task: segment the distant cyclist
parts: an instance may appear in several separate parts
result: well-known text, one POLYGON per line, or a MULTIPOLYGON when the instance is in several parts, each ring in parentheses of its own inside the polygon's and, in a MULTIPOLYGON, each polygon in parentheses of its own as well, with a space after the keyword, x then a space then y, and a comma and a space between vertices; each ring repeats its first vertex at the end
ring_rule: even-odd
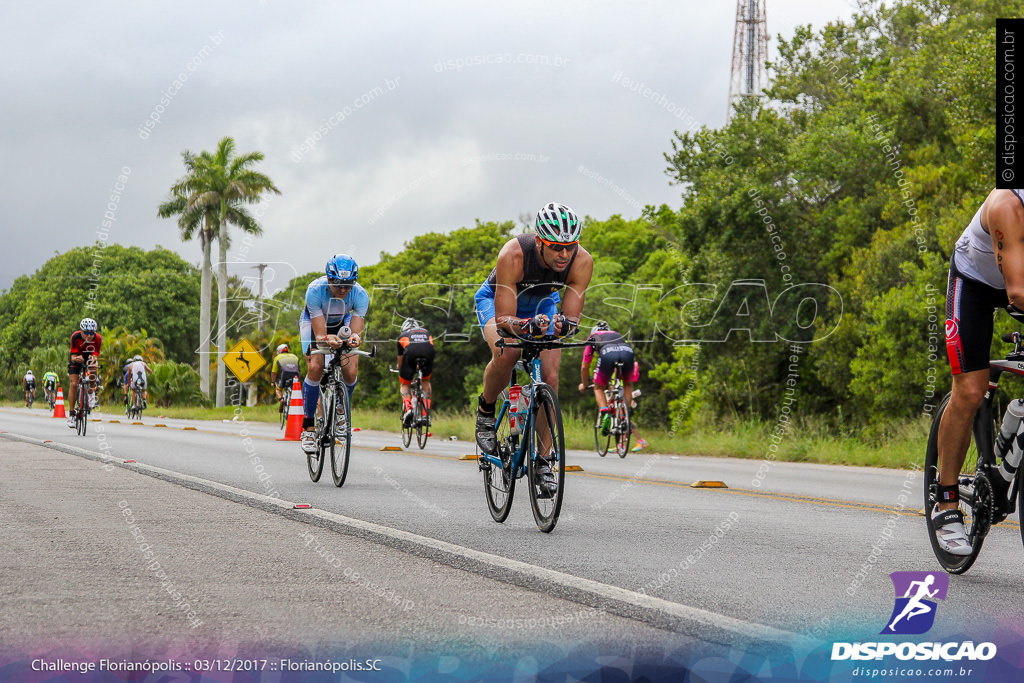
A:
POLYGON ((29 368, 23 378, 23 387, 25 395, 25 406, 30 408, 30 396, 32 400, 34 400, 36 389, 36 379, 31 369, 29 368))
POLYGON ((605 392, 619 364, 622 369, 619 379, 623 382, 623 397, 628 402, 632 402, 633 383, 639 379, 639 367, 635 360, 634 353, 621 334, 612 330, 607 322, 599 321, 592 329, 584 351, 581 368, 581 382, 578 389, 582 394, 586 389, 591 367, 596 351, 597 363, 592 379, 595 398, 600 410, 603 435, 608 433, 612 409, 608 406, 605 392))
MULTIPOLYGON (((94 373, 98 373, 98 355, 102 345, 101 335, 97 332, 98 328, 96 321, 90 318, 83 318, 80 323, 80 329, 72 334, 70 340, 70 353, 68 369, 69 377, 69 391, 68 402, 70 410, 67 415, 67 426, 75 429, 75 419, 80 377, 83 368, 94 373)), ((90 390, 90 404, 95 404, 95 397, 90 390)))
POLYGON ((50 403, 54 403, 56 399, 56 391, 59 380, 58 375, 52 371, 47 371, 42 378, 44 390, 46 394, 46 400, 50 403))
MULTIPOLYGON (((317 451, 314 432, 315 414, 320 394, 320 382, 325 366, 325 356, 320 354, 311 355, 314 345, 323 342, 336 350, 345 344, 353 348, 360 346, 369 299, 368 293, 358 283, 358 265, 350 255, 336 254, 326 264, 326 274, 309 283, 305 296, 305 304, 299 323, 302 348, 307 360, 307 375, 302 385, 303 403, 303 429, 301 435, 301 449, 309 455, 317 451), (351 336, 343 340, 337 334, 344 325, 350 328, 351 336)), ((342 369, 343 377, 350 399, 358 380, 358 356, 352 355, 342 369)))
POLYGON ((136 384, 140 384, 143 394, 143 403, 142 408, 145 409, 148 405, 148 378, 147 373, 152 373, 152 368, 142 359, 141 355, 135 355, 130 361, 126 378, 126 386, 130 387, 136 384))
POLYGON ((285 390, 290 390, 294 380, 299 375, 300 369, 298 356, 290 352, 290 347, 283 343, 276 348, 271 370, 271 381, 274 386, 276 400, 281 400, 285 390))
POLYGON ((407 427, 411 427, 413 418, 410 385, 418 367, 423 372, 422 387, 428 410, 430 409, 432 389, 430 379, 432 374, 435 351, 432 337, 419 321, 409 317, 403 323, 397 345, 397 365, 399 372, 400 393, 403 403, 403 424, 407 427))
MULTIPOLYGON (((506 350, 501 354, 495 345, 499 338, 498 329, 518 337, 538 332, 566 336, 576 332, 582 312, 585 292, 593 274, 593 258, 579 243, 583 225, 571 207, 558 203, 548 203, 538 211, 535 221, 535 232, 521 235, 508 241, 499 252, 495 268, 475 295, 476 313, 484 336, 492 355, 484 371, 483 393, 479 396, 476 425, 477 445, 483 453, 492 454, 498 449, 495 428, 495 403, 500 393, 508 384, 520 355, 519 350, 506 350), (563 301, 559 293, 564 288, 565 296, 563 301), (561 302, 562 312, 557 311, 561 302)), ((542 380, 557 392, 561 349, 551 349, 540 352, 542 380)), ((555 479, 548 465, 541 463, 536 470, 540 485, 549 493, 553 493, 555 479)))

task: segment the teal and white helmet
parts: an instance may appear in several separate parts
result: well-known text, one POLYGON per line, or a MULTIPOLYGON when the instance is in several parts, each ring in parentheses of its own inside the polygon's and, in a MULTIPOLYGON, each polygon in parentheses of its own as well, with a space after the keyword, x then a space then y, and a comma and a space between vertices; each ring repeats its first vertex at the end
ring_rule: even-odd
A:
POLYGON ((581 236, 582 224, 574 211, 569 207, 560 203, 552 202, 545 205, 537 214, 535 224, 536 232, 541 239, 552 242, 567 243, 578 242, 581 236))

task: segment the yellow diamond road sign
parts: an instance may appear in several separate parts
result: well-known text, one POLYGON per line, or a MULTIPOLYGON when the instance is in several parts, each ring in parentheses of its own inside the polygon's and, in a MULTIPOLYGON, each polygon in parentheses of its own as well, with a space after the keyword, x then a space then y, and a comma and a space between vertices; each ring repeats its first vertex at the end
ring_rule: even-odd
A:
POLYGON ((246 382, 256 374, 267 362, 248 340, 243 339, 225 354, 223 361, 241 383, 246 382))

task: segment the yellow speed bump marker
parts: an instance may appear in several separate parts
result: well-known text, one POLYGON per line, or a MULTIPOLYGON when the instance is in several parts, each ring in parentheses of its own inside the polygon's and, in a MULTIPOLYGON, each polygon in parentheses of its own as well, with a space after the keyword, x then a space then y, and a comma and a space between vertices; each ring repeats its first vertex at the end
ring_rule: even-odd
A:
POLYGON ((394 446, 385 446, 378 449, 381 451, 403 451, 404 449, 400 447, 394 446))
POLYGON ((696 480, 689 487, 696 488, 728 488, 726 484, 722 481, 716 480, 696 480))
POLYGON ((167 426, 166 424, 158 423, 153 426, 155 427, 161 427, 166 428, 167 426))
POLYGON ((134 421, 130 424, 135 425, 143 425, 144 423, 140 421, 134 421))
POLYGON ((475 454, 465 454, 461 456, 460 455, 459 460, 468 461, 474 461, 479 459, 479 456, 475 454))
POLYGON ((566 465, 563 471, 570 472, 580 472, 584 471, 582 467, 578 465, 566 465))
POLYGON ((112 419, 107 421, 110 423, 120 423, 120 420, 114 419, 112 419))
POLYGON ((198 429, 195 427, 186 426, 181 429, 188 431, 194 431, 198 429))

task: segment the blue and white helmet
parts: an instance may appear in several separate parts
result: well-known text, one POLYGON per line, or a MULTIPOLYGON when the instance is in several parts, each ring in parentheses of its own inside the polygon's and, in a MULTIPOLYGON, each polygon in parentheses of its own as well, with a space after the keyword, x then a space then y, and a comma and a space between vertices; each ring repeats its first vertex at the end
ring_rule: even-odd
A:
POLYGON ((341 280, 343 283, 348 284, 354 283, 358 278, 359 269, 355 260, 350 256, 346 254, 336 254, 326 263, 326 274, 329 279, 341 280))
POLYGON ((98 328, 96 321, 90 318, 83 318, 80 323, 80 329, 85 332, 96 332, 98 328))
POLYGON ((571 243, 579 241, 582 230, 582 224, 574 211, 569 207, 560 203, 552 202, 545 205, 537 214, 535 222, 536 232, 541 239, 553 242, 566 243, 571 243))

